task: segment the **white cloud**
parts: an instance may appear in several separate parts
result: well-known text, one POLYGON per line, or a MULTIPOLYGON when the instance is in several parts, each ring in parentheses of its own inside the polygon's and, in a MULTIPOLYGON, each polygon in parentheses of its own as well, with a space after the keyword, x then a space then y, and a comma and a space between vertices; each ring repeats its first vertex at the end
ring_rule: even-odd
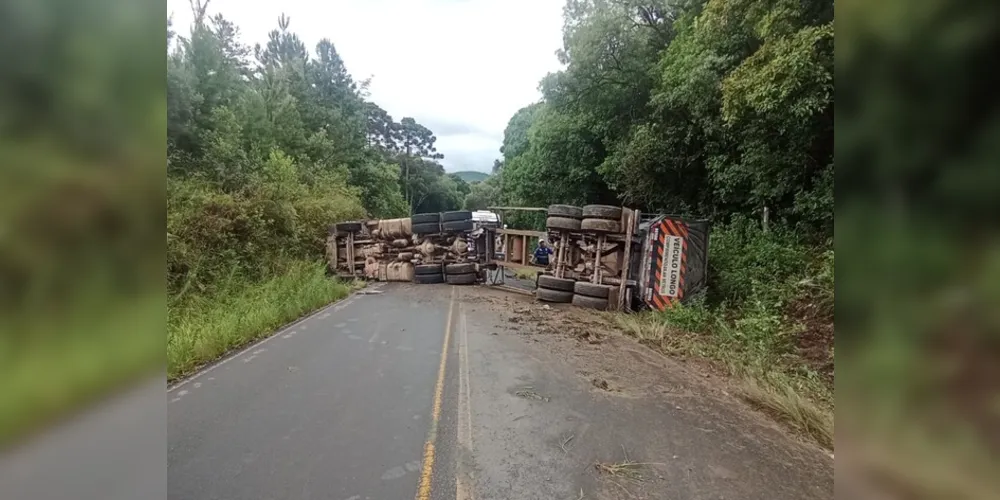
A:
MULTIPOLYGON (((331 38, 355 79, 371 77, 370 98, 397 119, 410 115, 435 132, 446 169, 489 171, 500 147, 506 122, 518 109, 539 99, 538 82, 546 73, 560 69, 554 52, 561 46, 562 0, 286 0, 279 2, 259 0, 211 0, 209 14, 221 13, 240 27, 244 43, 264 42, 269 31, 276 28, 279 15, 283 12, 291 18, 290 28, 311 48, 322 38, 331 38)), ((183 32, 192 20, 188 0, 168 0, 168 12, 173 13, 176 30, 183 32)))

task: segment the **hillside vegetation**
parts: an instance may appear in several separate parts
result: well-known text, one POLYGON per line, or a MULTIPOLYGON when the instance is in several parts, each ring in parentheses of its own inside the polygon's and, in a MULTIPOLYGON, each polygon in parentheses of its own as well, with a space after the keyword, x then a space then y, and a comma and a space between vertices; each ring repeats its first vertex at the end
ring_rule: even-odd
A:
POLYGON ((485 180, 489 177, 489 174, 483 172, 473 171, 461 171, 455 172, 452 175, 456 176, 461 179, 467 183, 471 184, 477 182, 481 182, 485 180))
POLYGON ((290 28, 290 20, 283 15, 264 45, 244 46, 237 27, 220 15, 208 16, 206 3, 197 2, 189 35, 182 36, 168 29, 167 114, 167 228, 168 366, 172 378, 315 307, 346 294, 346 286, 323 279, 320 261, 328 224, 363 217, 399 217, 414 212, 450 210, 460 207, 470 187, 461 179, 444 173, 433 132, 407 116, 398 121, 366 97, 366 82, 352 79, 331 40, 321 40, 311 52, 290 28), (251 316, 232 314, 238 310, 254 311, 251 316))

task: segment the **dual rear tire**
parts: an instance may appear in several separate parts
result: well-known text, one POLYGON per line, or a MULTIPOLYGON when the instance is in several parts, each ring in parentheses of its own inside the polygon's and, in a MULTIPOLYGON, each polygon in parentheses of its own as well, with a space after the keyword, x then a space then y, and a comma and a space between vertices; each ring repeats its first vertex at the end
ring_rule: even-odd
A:
POLYGON ((450 211, 452 212, 415 214, 410 217, 412 226, 413 233, 419 235, 436 234, 444 232, 465 232, 473 230, 472 213, 469 211, 450 211))
POLYGON ((414 277, 413 282, 419 284, 433 284, 446 283, 454 285, 471 285, 477 282, 476 264, 472 263, 456 263, 454 264, 423 264, 414 266, 414 277))
POLYGON ((614 287, 605 285, 579 281, 574 283, 572 302, 575 306, 599 310, 607 310, 609 305, 609 300, 614 287))
POLYGON ((456 263, 445 265, 445 280, 448 284, 455 285, 471 285, 477 283, 477 272, 475 263, 456 263))
POLYGON ((622 207, 603 205, 587 205, 581 208, 569 205, 549 205, 548 210, 548 217, 546 221, 547 229, 554 231, 562 231, 600 233, 622 233, 621 223, 622 213, 622 207))
POLYGON ((540 275, 538 278, 536 292, 536 299, 547 302, 558 303, 570 303, 573 298, 573 289, 575 281, 571 279, 558 278, 553 276, 545 275, 540 275))

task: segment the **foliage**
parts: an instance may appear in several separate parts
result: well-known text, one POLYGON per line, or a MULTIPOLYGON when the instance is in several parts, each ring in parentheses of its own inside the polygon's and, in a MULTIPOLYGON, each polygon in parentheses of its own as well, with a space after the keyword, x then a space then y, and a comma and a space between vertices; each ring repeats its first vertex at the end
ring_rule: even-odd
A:
POLYGON ((499 179, 495 176, 491 176, 481 182, 471 183, 469 192, 466 196, 463 203, 463 208, 467 210, 484 210, 494 202, 499 199, 500 192, 499 179))
POLYGON ((171 294, 210 293, 228 276, 238 276, 248 282, 266 280, 285 269, 290 262, 320 259, 328 224, 363 217, 399 217, 414 211, 438 211, 459 208, 470 189, 467 183, 447 176, 438 161, 434 133, 409 116, 397 122, 384 110, 366 99, 367 82, 353 80, 331 40, 322 39, 311 53, 290 27, 290 19, 282 14, 266 42, 249 48, 240 41, 238 28, 220 15, 208 16, 203 2, 194 2, 194 21, 188 37, 168 33, 170 48, 167 69, 168 206, 167 210, 168 286, 171 294))
POLYGON ((457 176, 463 180, 470 185, 476 183, 485 181, 490 175, 487 173, 476 171, 460 171, 453 174, 457 176))
POLYGON ((506 128, 498 171, 503 187, 495 202, 541 206, 553 203, 626 203, 648 212, 680 213, 723 221, 736 214, 759 216, 766 207, 773 221, 798 227, 798 235, 818 242, 833 234, 833 2, 818 0, 723 0, 662 2, 646 0, 568 0, 565 10, 564 46, 559 55, 566 68, 541 80, 543 99, 516 112, 506 128))
POLYGON ((306 312, 347 294, 347 287, 326 277, 320 261, 330 223, 367 217, 401 217, 415 211, 444 211, 458 208, 471 189, 463 180, 444 174, 433 133, 410 116, 396 122, 386 111, 366 99, 367 82, 353 80, 330 39, 321 40, 311 54, 299 37, 289 30, 290 20, 283 15, 265 43, 251 48, 241 44, 237 27, 219 15, 208 18, 204 2, 193 2, 195 20, 187 38, 168 32, 170 47, 167 68, 167 201, 168 374, 172 379, 306 312))
POLYGON ((239 277, 227 278, 213 293, 201 295, 168 305, 167 342, 167 371, 170 380, 187 374, 196 367, 299 317, 303 314, 347 295, 350 289, 346 284, 327 278, 323 265, 298 263, 288 267, 284 272, 259 282, 251 282, 239 277))

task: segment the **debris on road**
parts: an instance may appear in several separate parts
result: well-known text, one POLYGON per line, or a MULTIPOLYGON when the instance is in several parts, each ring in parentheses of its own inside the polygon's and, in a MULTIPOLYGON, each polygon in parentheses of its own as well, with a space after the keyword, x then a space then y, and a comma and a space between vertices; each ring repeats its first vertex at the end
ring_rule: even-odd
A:
POLYGON ((521 389, 515 392, 516 396, 526 399, 530 399, 548 402, 550 398, 542 396, 533 390, 533 387, 529 386, 521 389))
POLYGON ((608 382, 605 379, 596 378, 592 379, 592 384, 596 387, 603 390, 608 391, 609 389, 610 391, 608 382))
POLYGON ((600 472, 613 476, 618 476, 640 481, 644 479, 641 473, 642 468, 646 466, 659 465, 665 465, 661 463, 641 463, 633 461, 629 458, 625 449, 624 445, 622 445, 624 460, 616 463, 605 463, 599 462, 595 463, 595 468, 600 472))
POLYGON ((575 435, 570 435, 561 443, 561 447, 564 452, 564 453, 568 453, 568 448, 567 450, 566 445, 574 439, 575 435))

